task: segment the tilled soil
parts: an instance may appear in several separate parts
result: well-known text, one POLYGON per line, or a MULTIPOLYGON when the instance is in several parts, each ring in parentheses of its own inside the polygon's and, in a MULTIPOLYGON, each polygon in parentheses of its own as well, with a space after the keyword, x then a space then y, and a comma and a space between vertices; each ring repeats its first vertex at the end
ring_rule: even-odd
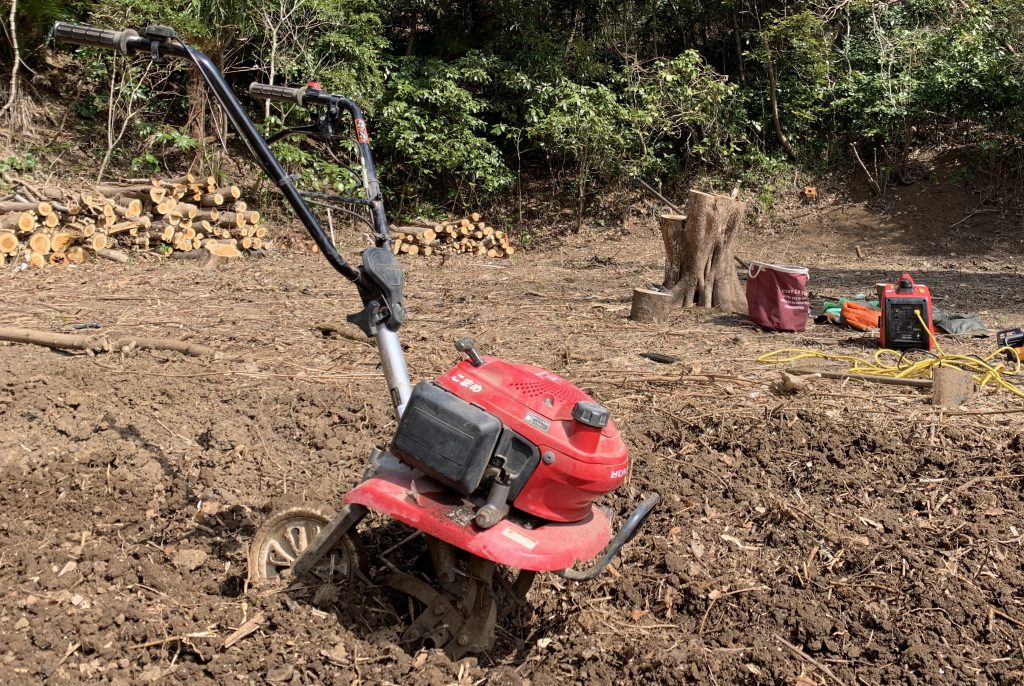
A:
MULTIPOLYGON (((632 471, 626 487, 602 501, 621 520, 644 495, 657 489, 665 501, 608 572, 587 585, 542 575, 522 608, 500 623, 494 650, 453 664, 436 651, 409 655, 397 644, 410 606, 378 583, 388 566, 378 557, 410 532, 377 517, 362 526, 372 581, 340 589, 337 600, 318 604, 247 584, 246 548, 258 524, 282 501, 334 503, 359 480, 372 447, 386 444, 395 425, 373 348, 342 317, 357 308, 357 295, 314 256, 241 261, 210 272, 180 263, 94 264, 62 272, 1 274, 3 323, 52 331, 96 322, 108 333, 188 339, 221 350, 222 360, 205 360, 158 352, 71 354, 23 345, 0 347, 0 682, 383 684, 414 683, 1011 684, 1024 682, 1024 402, 1005 393, 977 398, 967 414, 939 414, 917 390, 819 380, 792 396, 777 389, 778 371, 755 362, 758 353, 788 346, 869 355, 872 337, 823 325, 790 335, 763 334, 740 317, 710 311, 682 312, 669 324, 638 324, 627 320, 631 287, 661 280, 655 222, 641 220, 630 232, 580 236, 509 261, 421 258, 407 261, 410 320, 402 332, 414 380, 435 377, 459 359, 451 341, 472 334, 486 353, 538 364, 573 380, 611 409, 632 451, 632 471), (223 650, 224 637, 259 612, 265 617, 256 632, 223 650), (675 364, 658 364, 638 355, 649 350, 675 356, 675 364)), ((875 283, 913 266, 950 308, 980 311, 992 327, 1021 317, 1024 276, 1019 257, 981 255, 949 266, 927 255, 848 268, 809 246, 786 255, 812 267, 812 291, 825 294, 869 292, 875 283)), ((388 564, 415 570, 425 559, 419 539, 387 555, 388 564)), ((949 351, 987 354, 992 342, 942 340, 949 351)), ((764 236, 753 235, 744 251, 759 258, 764 236)))

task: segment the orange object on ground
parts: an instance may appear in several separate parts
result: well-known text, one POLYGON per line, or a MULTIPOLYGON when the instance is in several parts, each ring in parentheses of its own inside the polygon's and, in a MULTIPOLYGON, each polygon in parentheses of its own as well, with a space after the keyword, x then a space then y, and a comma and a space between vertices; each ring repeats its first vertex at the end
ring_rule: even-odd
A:
POLYGON ((851 300, 846 300, 841 307, 841 318, 843 323, 856 330, 862 331, 866 331, 879 328, 879 321, 880 311, 864 304, 851 300))

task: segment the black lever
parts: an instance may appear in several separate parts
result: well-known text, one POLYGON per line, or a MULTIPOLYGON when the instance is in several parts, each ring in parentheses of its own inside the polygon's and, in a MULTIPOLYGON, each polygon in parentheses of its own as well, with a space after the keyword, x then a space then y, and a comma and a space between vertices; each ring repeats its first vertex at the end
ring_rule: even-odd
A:
POLYGON ((479 367, 483 365, 484 361, 481 355, 477 352, 475 339, 469 338, 461 338, 456 341, 455 347, 458 351, 467 355, 471 363, 475 367, 479 367))

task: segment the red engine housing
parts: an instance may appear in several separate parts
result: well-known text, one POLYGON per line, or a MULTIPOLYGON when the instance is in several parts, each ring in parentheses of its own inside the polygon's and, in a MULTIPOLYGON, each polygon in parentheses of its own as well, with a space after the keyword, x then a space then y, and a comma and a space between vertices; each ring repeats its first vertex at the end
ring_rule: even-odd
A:
POLYGON ((514 508, 543 519, 558 522, 577 522, 590 515, 593 499, 617 489, 628 473, 628 451, 612 419, 602 428, 595 428, 573 419, 573 407, 580 401, 593 401, 587 394, 568 381, 542 368, 485 356, 483 365, 475 366, 468 360, 460 363, 436 380, 437 384, 466 401, 484 409, 539 448, 542 458, 535 471, 513 502, 514 508))

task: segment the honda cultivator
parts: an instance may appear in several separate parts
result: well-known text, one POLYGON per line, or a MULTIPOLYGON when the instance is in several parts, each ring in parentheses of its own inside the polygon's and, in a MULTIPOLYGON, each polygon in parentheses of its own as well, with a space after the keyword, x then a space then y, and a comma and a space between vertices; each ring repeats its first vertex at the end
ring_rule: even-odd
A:
POLYGON ((418 600, 424 608, 405 630, 401 641, 409 650, 422 646, 441 648, 453 659, 490 647, 496 621, 525 596, 538 572, 552 572, 574 581, 590 580, 602 572, 624 544, 631 540, 661 498, 655 493, 641 503, 613 537, 608 517, 593 501, 617 489, 628 473, 628 451, 607 410, 567 380, 543 369, 480 354, 471 338, 454 344, 466 358, 434 381, 424 381, 412 388, 397 332, 406 318, 401 267, 390 249, 389 230, 362 111, 352 100, 324 92, 315 84, 299 89, 252 83, 248 93, 255 98, 286 101, 315 111, 310 125, 287 129, 265 141, 209 57, 178 40, 172 28, 157 26, 119 32, 57 22, 53 31, 57 40, 155 58, 183 58, 194 64, 260 167, 279 188, 330 264, 357 287, 364 308, 347 319, 375 341, 399 425, 387 449, 373 450, 364 480, 347 494, 340 510, 306 504, 275 513, 260 527, 250 547, 249 572, 251 580, 315 578, 324 583, 355 582, 366 560, 356 527, 370 511, 384 514, 422 533, 428 542, 435 584, 404 572, 393 572, 384 583, 418 600), (343 135, 353 135, 362 171, 362 198, 300 192, 268 145, 289 135, 306 135, 325 142, 343 135), (310 204, 345 208, 370 223, 375 245, 362 252, 358 267, 345 262, 311 210, 310 204))

